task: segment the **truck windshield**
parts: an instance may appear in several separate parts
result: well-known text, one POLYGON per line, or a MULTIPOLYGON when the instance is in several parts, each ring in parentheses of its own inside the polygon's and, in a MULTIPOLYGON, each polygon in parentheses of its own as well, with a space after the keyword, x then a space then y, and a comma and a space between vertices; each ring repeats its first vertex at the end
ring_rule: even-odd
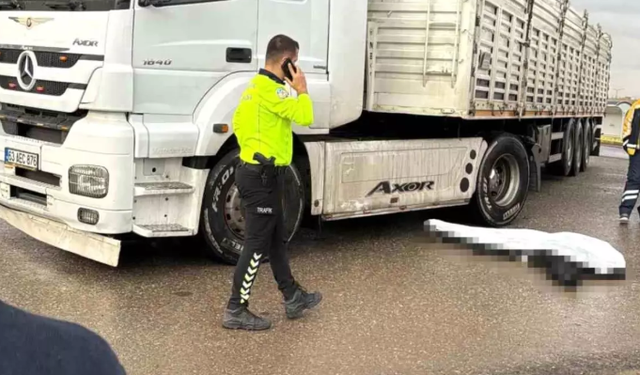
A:
POLYGON ((120 9, 129 9, 131 0, 0 0, 0 11, 28 11, 32 12, 37 11, 106 11, 120 9))

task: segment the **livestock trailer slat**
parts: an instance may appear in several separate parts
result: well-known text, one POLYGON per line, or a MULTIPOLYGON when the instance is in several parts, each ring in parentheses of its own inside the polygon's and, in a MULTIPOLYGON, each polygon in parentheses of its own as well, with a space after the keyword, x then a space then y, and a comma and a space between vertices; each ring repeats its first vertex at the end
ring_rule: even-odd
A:
POLYGON ((610 77, 611 51, 611 38, 590 22, 586 12, 582 15, 570 7, 567 0, 397 0, 392 2, 381 0, 369 0, 368 81, 366 91, 367 109, 380 112, 397 112, 468 118, 487 117, 481 114, 500 112, 502 117, 561 116, 588 116, 602 113, 605 109, 610 77))

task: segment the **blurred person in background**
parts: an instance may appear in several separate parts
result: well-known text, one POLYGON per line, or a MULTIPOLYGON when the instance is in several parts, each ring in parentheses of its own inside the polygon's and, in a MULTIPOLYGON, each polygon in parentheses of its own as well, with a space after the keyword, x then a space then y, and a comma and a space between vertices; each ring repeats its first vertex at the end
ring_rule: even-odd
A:
POLYGON ((626 184, 619 209, 619 222, 625 226, 628 222, 637 202, 640 191, 640 99, 631 106, 626 115, 623 125, 623 147, 629 156, 629 164, 626 184))
POLYGON ((97 334, 79 325, 32 314, 4 303, 0 300, 0 375, 125 375, 126 373, 115 354, 107 342, 97 334))

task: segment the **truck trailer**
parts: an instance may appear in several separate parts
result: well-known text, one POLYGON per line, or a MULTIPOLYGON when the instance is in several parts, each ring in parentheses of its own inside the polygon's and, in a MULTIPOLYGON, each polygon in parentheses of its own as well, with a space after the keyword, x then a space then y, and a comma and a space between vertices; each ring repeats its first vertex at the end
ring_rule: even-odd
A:
POLYGON ((591 155, 599 155, 601 127, 609 90, 612 39, 565 0, 5 0, 0 0, 0 147, 4 159, 0 168, 0 218, 28 235, 50 245, 111 266, 118 266, 123 238, 200 237, 209 256, 234 264, 243 248, 244 217, 234 177, 239 151, 231 120, 243 90, 265 61, 266 44, 275 34, 286 34, 300 43, 299 67, 306 73, 316 121, 310 128, 294 126, 294 163, 288 168, 285 206, 288 240, 296 233, 305 215, 327 221, 464 205, 486 226, 501 227, 511 224, 521 213, 530 190, 539 190, 542 170, 573 177, 588 168, 591 155))

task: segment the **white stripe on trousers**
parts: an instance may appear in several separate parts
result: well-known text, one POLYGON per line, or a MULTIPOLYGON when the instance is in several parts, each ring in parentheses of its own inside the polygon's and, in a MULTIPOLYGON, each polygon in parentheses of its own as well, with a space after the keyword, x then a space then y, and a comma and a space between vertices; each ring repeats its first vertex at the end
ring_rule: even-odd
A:
POLYGON ((251 291, 251 287, 256 274, 258 272, 258 268, 260 264, 260 260, 263 255, 255 253, 253 255, 253 259, 250 260, 250 264, 244 276, 244 280, 247 282, 244 282, 240 291, 241 304, 245 304, 249 300, 251 291))

